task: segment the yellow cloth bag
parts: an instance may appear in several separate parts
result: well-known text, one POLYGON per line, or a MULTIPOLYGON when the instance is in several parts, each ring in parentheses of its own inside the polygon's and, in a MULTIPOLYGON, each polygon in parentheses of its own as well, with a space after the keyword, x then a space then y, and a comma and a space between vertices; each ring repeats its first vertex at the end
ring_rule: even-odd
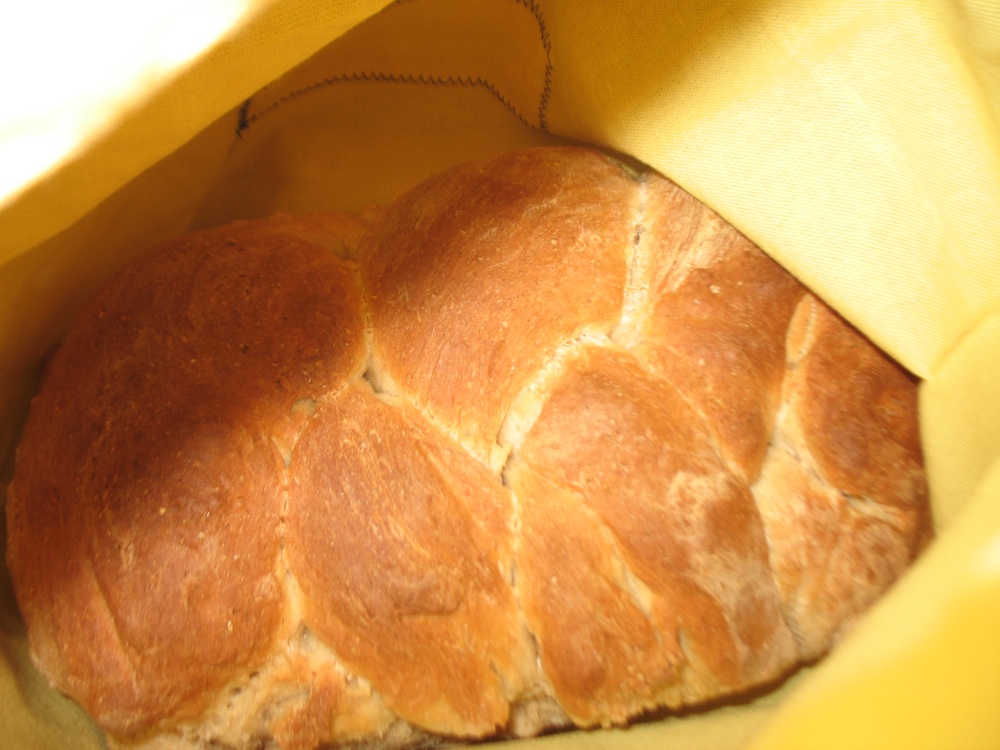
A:
MULTIPOLYGON (((712 0, 582 2, 578 0, 421 0, 334 2, 312 0, 211 1, 226 8, 226 33, 202 44, 194 57, 115 92, 104 118, 85 129, 65 156, 41 167, 0 197, 0 482, 10 478, 13 451, 41 359, 60 336, 73 312, 105 277, 151 243, 180 231, 283 210, 354 209, 388 198, 443 166, 509 148, 574 139, 614 149, 652 165, 716 208, 922 379, 922 430, 939 536, 925 555, 830 658, 765 697, 705 713, 694 712, 627 730, 571 734, 530 741, 537 746, 613 748, 1000 748, 1000 255, 1000 9, 990 0, 712 0)), ((100 735, 76 707, 47 687, 31 663, 6 573, 0 573, 0 746, 15 749, 100 748, 100 735)))

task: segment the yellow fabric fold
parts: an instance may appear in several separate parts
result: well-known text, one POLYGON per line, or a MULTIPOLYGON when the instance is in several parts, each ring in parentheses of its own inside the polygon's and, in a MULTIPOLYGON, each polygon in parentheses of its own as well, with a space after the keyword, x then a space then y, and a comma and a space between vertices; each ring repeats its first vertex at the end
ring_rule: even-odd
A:
MULTIPOLYGON (((611 57, 583 47, 571 81, 554 71, 549 119, 553 127, 584 140, 607 143, 656 166, 720 210, 916 373, 926 376, 937 361, 998 302, 1000 214, 1000 145, 994 108, 980 77, 970 68, 948 4, 930 1, 855 3, 822 0, 818 2, 717 2, 705 13, 678 12, 680 22, 667 29, 652 20, 614 26, 611 17, 596 20, 586 37, 591 45, 607 44, 625 51, 611 57)), ((560 31, 582 24, 580 20, 552 25, 552 48, 561 49, 560 31)))
POLYGON ((996 678, 1000 657, 1000 511, 1000 313, 993 313, 966 335, 921 386, 923 433, 937 521, 943 532, 915 567, 867 617, 852 635, 803 687, 789 698, 750 746, 754 750, 791 750, 795 748, 903 748, 919 750, 949 747, 987 750, 1000 742, 1000 682, 996 678))
MULTIPOLYGON (((247 11, 235 17, 233 27, 206 46, 200 56, 158 76, 154 82, 142 81, 142 88, 122 93, 118 108, 107 113, 107 119, 81 132, 78 147, 71 149, 43 180, 33 181, 7 200, 0 200, 0 226, 5 230, 0 248, 0 264, 67 227, 124 184, 185 143, 210 123, 286 70, 387 4, 391 0, 361 0, 311 4, 283 0, 243 0, 247 11)), ((129 32, 98 20, 94 27, 80 29, 80 35, 99 45, 103 35, 129 32)), ((123 60, 121 65, 142 64, 141 49, 137 61, 123 60)))

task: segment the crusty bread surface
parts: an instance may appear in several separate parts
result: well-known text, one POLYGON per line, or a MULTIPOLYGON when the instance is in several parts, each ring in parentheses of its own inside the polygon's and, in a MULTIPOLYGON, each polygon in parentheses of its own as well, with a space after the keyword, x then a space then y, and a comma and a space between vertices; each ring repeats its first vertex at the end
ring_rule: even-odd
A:
POLYGON ((917 381, 713 211, 654 171, 636 174, 596 151, 566 146, 513 152, 447 170, 364 217, 339 214, 273 217, 187 234, 152 251, 111 279, 77 319, 50 361, 23 433, 7 498, 8 564, 36 663, 53 684, 81 704, 118 748, 312 748, 328 745, 398 747, 616 725, 776 684, 799 665, 822 656, 899 576, 930 539, 931 525, 917 426, 917 381))

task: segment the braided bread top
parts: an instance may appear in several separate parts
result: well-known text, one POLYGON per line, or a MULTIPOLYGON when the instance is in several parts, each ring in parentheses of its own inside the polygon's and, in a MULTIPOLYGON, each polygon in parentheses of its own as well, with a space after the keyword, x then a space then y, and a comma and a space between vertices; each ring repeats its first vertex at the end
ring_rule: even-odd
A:
POLYGON ((532 734, 552 726, 621 724, 653 710, 697 704, 773 682, 825 651, 903 571, 931 535, 916 416, 916 381, 718 215, 655 171, 636 175, 595 151, 567 146, 509 153, 438 174, 366 218, 336 214, 274 217, 186 235, 157 249, 113 278, 80 316, 53 357, 23 433, 8 501, 9 565, 37 663, 53 683, 82 704, 117 746, 206 746, 310 748, 327 741, 389 746, 449 738, 532 734))

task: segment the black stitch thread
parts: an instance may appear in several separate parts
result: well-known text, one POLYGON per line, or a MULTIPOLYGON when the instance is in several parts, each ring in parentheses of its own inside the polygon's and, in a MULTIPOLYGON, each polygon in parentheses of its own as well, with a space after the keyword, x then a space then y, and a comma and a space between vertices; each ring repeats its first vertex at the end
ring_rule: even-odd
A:
POLYGON ((296 97, 338 83, 353 82, 405 83, 438 86, 476 86, 484 88, 496 98, 520 121, 530 127, 534 127, 522 113, 489 81, 480 77, 462 76, 458 77, 454 76, 443 77, 407 74, 402 75, 373 72, 360 72, 329 77, 305 87, 292 91, 258 112, 245 118, 243 129, 250 126, 262 117, 296 97))
POLYGON ((540 8, 534 0, 520 0, 521 4, 535 16, 539 29, 541 41, 546 59, 543 88, 539 101, 538 118, 539 126, 541 130, 548 132, 547 117, 547 108, 551 94, 552 74, 553 70, 551 52, 551 43, 545 20, 540 8))
MULTIPOLYGON (((410 83, 428 85, 457 85, 482 87, 492 95, 520 121, 529 127, 536 127, 501 92, 497 87, 488 80, 477 76, 450 76, 444 77, 408 74, 403 75, 372 72, 359 72, 328 77, 287 94, 253 115, 249 114, 252 98, 246 100, 239 109, 236 135, 242 139, 242 133, 260 118, 296 97, 324 87, 344 82, 381 82, 410 83)), ((543 87, 539 100, 538 115, 538 128, 547 132, 548 128, 546 113, 551 94, 552 71, 551 42, 543 14, 535 0, 514 0, 535 16, 539 29, 540 38, 546 58, 543 87)), ((395 5, 415 0, 395 0, 395 5)))
POLYGON ((236 135, 241 139, 243 131, 249 127, 248 113, 252 102, 252 96, 243 102, 238 111, 237 120, 236 135))

